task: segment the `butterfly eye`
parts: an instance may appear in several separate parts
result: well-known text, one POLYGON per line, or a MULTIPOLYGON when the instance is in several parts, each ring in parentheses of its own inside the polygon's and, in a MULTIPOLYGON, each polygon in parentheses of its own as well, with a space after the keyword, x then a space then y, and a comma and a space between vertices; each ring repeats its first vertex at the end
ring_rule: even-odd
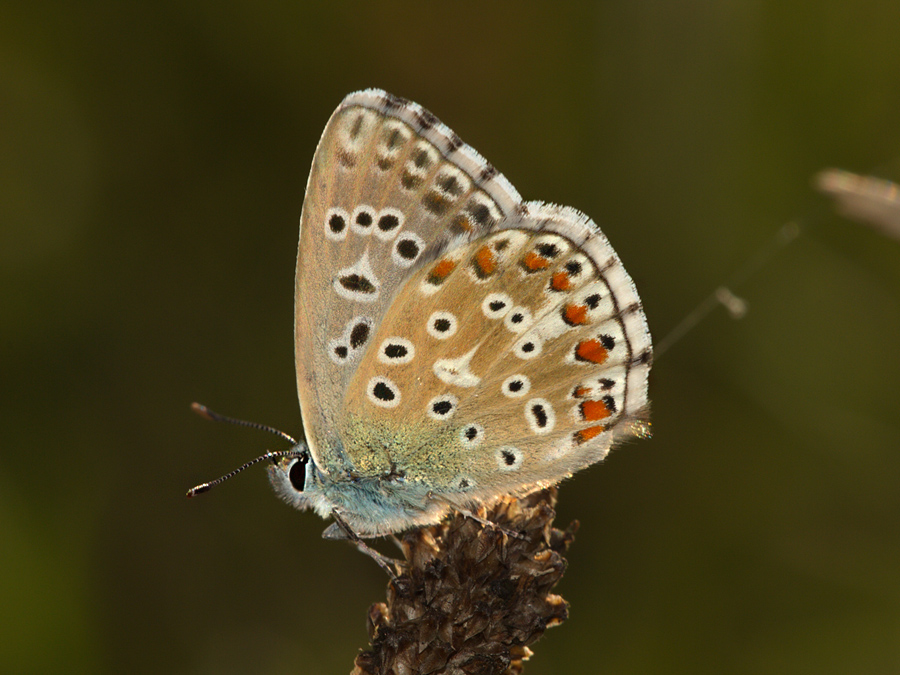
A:
POLYGON ((292 462, 288 470, 288 476, 292 487, 299 492, 303 491, 305 487, 306 473, 306 467, 309 461, 308 455, 303 455, 292 462))

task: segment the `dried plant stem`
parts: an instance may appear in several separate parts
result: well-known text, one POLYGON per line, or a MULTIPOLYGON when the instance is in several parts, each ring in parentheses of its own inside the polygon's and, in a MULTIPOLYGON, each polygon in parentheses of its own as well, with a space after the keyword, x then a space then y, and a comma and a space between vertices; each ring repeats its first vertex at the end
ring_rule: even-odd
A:
POLYGON ((529 648, 547 628, 563 622, 568 617, 568 604, 550 591, 563 575, 567 564, 562 554, 573 540, 577 521, 563 531, 553 528, 557 490, 552 488, 519 499, 508 496, 478 515, 497 524, 497 528, 486 527, 468 516, 457 514, 441 524, 408 532, 399 537, 405 560, 400 576, 388 585, 387 602, 372 604, 367 621, 371 647, 358 655, 352 675, 423 675, 431 673, 478 675, 520 674, 531 653, 529 648), (523 538, 510 537, 505 531, 520 533, 523 538))

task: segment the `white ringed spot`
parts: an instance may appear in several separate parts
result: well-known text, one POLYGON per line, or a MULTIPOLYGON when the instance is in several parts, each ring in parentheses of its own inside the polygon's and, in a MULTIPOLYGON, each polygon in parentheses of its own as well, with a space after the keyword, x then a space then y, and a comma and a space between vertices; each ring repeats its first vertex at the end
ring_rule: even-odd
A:
POLYGON ((526 376, 522 374, 517 374, 507 378, 501 385, 501 390, 504 395, 510 398, 516 398, 524 396, 530 391, 531 387, 530 379, 526 376))
POLYGON ((338 365, 343 365, 354 359, 369 339, 373 322, 371 318, 366 316, 356 316, 348 321, 343 330, 341 336, 328 342, 327 349, 330 359, 338 365))
POLYGON ((381 240, 387 241, 395 237, 402 228, 405 220, 403 212, 398 209, 392 208, 385 208, 378 212, 376 219, 376 225, 373 233, 381 240))
POLYGON ((339 365, 342 365, 348 361, 352 353, 346 341, 340 338, 328 342, 327 349, 330 358, 333 362, 339 365))
POLYGON ((377 406, 385 408, 394 408, 399 405, 401 398, 401 394, 400 390, 394 382, 385 377, 375 376, 370 379, 367 388, 367 396, 370 402, 377 406))
POLYGON ((358 108, 351 111, 344 111, 340 120, 340 138, 342 145, 345 149, 357 149, 368 139, 377 120, 377 115, 374 111, 358 108))
POLYGON ((528 360, 535 358, 542 352, 542 341, 532 334, 520 340, 514 347, 514 354, 521 359, 528 360))
POLYGON ((467 448, 472 448, 476 447, 482 443, 484 439, 485 433, 483 426, 477 423, 470 423, 461 428, 459 432, 459 439, 462 445, 467 448))
POLYGON ((458 406, 458 398, 451 394, 445 394, 434 398, 427 404, 427 413, 430 418, 437 420, 445 420, 450 418, 455 412, 458 406))
POLYGON ((381 142, 379 143, 376 164, 377 168, 382 171, 388 171, 393 167, 399 155, 402 148, 410 138, 410 132, 407 126, 403 123, 397 120, 388 120, 383 124, 382 131, 381 142))
POLYGON ((339 271, 333 282, 333 288, 339 295, 345 299, 359 302, 368 303, 376 301, 380 294, 380 282, 374 272, 368 258, 368 253, 366 250, 355 264, 339 271))
POLYGON ((456 317, 451 313, 447 311, 436 311, 429 317, 426 327, 428 334, 437 339, 442 340, 446 339, 452 336, 457 332, 458 324, 456 317))
POLYGON ((505 293, 494 292, 487 295, 482 303, 481 308, 484 315, 489 319, 501 319, 509 312, 513 305, 512 299, 505 293))
POLYGON ((351 215, 350 224, 351 229, 357 234, 363 235, 367 235, 371 233, 373 228, 375 216, 375 210, 369 205, 362 204, 356 207, 351 215))
POLYGON ((555 412, 550 402, 543 398, 535 398, 529 400, 525 407, 525 416, 533 433, 540 434, 550 433, 555 425, 555 412))
POLYGON ((522 333, 532 324, 533 318, 531 313, 526 307, 516 306, 511 309, 506 315, 504 320, 504 324, 507 329, 515 333, 522 333))
POLYGON ((346 238, 349 226, 350 217, 346 210, 339 208, 331 208, 326 213, 324 221, 324 230, 326 238, 335 241, 342 241, 346 238))
POLYGON ((400 267, 407 268, 413 265, 422 253, 425 245, 424 240, 417 234, 413 232, 405 232, 396 240, 391 253, 393 262, 400 267))
POLYGON ((511 446, 504 446, 496 450, 496 456, 498 467, 504 471, 514 471, 520 469, 524 460, 524 455, 519 449, 511 446))
POLYGON ((406 364, 413 360, 415 353, 415 348, 413 344, 410 340, 397 336, 385 339, 378 350, 378 361, 384 364, 391 365, 399 365, 406 364))
POLYGON ((416 145, 411 154, 411 158, 407 161, 406 168, 412 174, 422 176, 426 174, 439 159, 438 151, 433 145, 422 138, 416 145))

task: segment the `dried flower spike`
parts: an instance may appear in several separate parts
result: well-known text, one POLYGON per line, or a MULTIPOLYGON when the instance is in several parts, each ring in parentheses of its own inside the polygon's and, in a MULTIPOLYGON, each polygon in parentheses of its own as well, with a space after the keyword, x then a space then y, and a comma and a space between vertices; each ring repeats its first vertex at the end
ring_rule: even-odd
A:
POLYGON ((373 604, 369 611, 368 626, 371 648, 358 655, 352 675, 423 675, 431 673, 478 675, 517 674, 523 672, 523 663, 532 653, 528 646, 538 640, 546 628, 560 624, 568 615, 568 604, 550 591, 563 575, 567 564, 562 554, 573 540, 577 521, 563 531, 553 528, 557 490, 552 488, 521 498, 505 497, 477 515, 498 525, 490 528, 460 513, 438 525, 410 531, 399 536, 406 563, 399 578, 389 584, 387 602, 373 604), (510 537, 507 532, 522 533, 522 538, 510 537))

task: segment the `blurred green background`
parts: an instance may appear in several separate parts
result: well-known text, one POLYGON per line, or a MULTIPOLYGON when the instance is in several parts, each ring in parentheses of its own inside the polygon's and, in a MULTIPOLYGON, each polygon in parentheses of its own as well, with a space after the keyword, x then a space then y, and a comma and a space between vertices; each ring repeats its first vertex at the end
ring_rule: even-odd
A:
POLYGON ((189 411, 191 401, 300 434, 292 351, 293 268, 303 191, 314 148, 330 113, 347 92, 375 85, 423 104, 502 170, 525 197, 574 205, 600 223, 637 283, 656 340, 793 218, 808 224, 807 232, 735 291, 749 302, 750 314, 737 323, 718 310, 657 362, 651 377, 654 438, 629 444, 562 487, 559 523, 583 522, 560 591, 571 603, 571 620, 538 643, 527 673, 898 673, 900 665, 900 243, 830 214, 829 204, 810 189, 810 176, 827 165, 900 179, 900 4, 896 0, 551 4, 505 3, 332 3, 160 0, 154 2, 0 3, 0 370, 0 673, 348 673, 357 649, 366 646, 365 610, 385 595, 383 572, 348 546, 319 539, 325 522, 279 504, 260 469, 195 502, 183 499, 184 490, 278 444, 258 433, 206 423, 189 411))

